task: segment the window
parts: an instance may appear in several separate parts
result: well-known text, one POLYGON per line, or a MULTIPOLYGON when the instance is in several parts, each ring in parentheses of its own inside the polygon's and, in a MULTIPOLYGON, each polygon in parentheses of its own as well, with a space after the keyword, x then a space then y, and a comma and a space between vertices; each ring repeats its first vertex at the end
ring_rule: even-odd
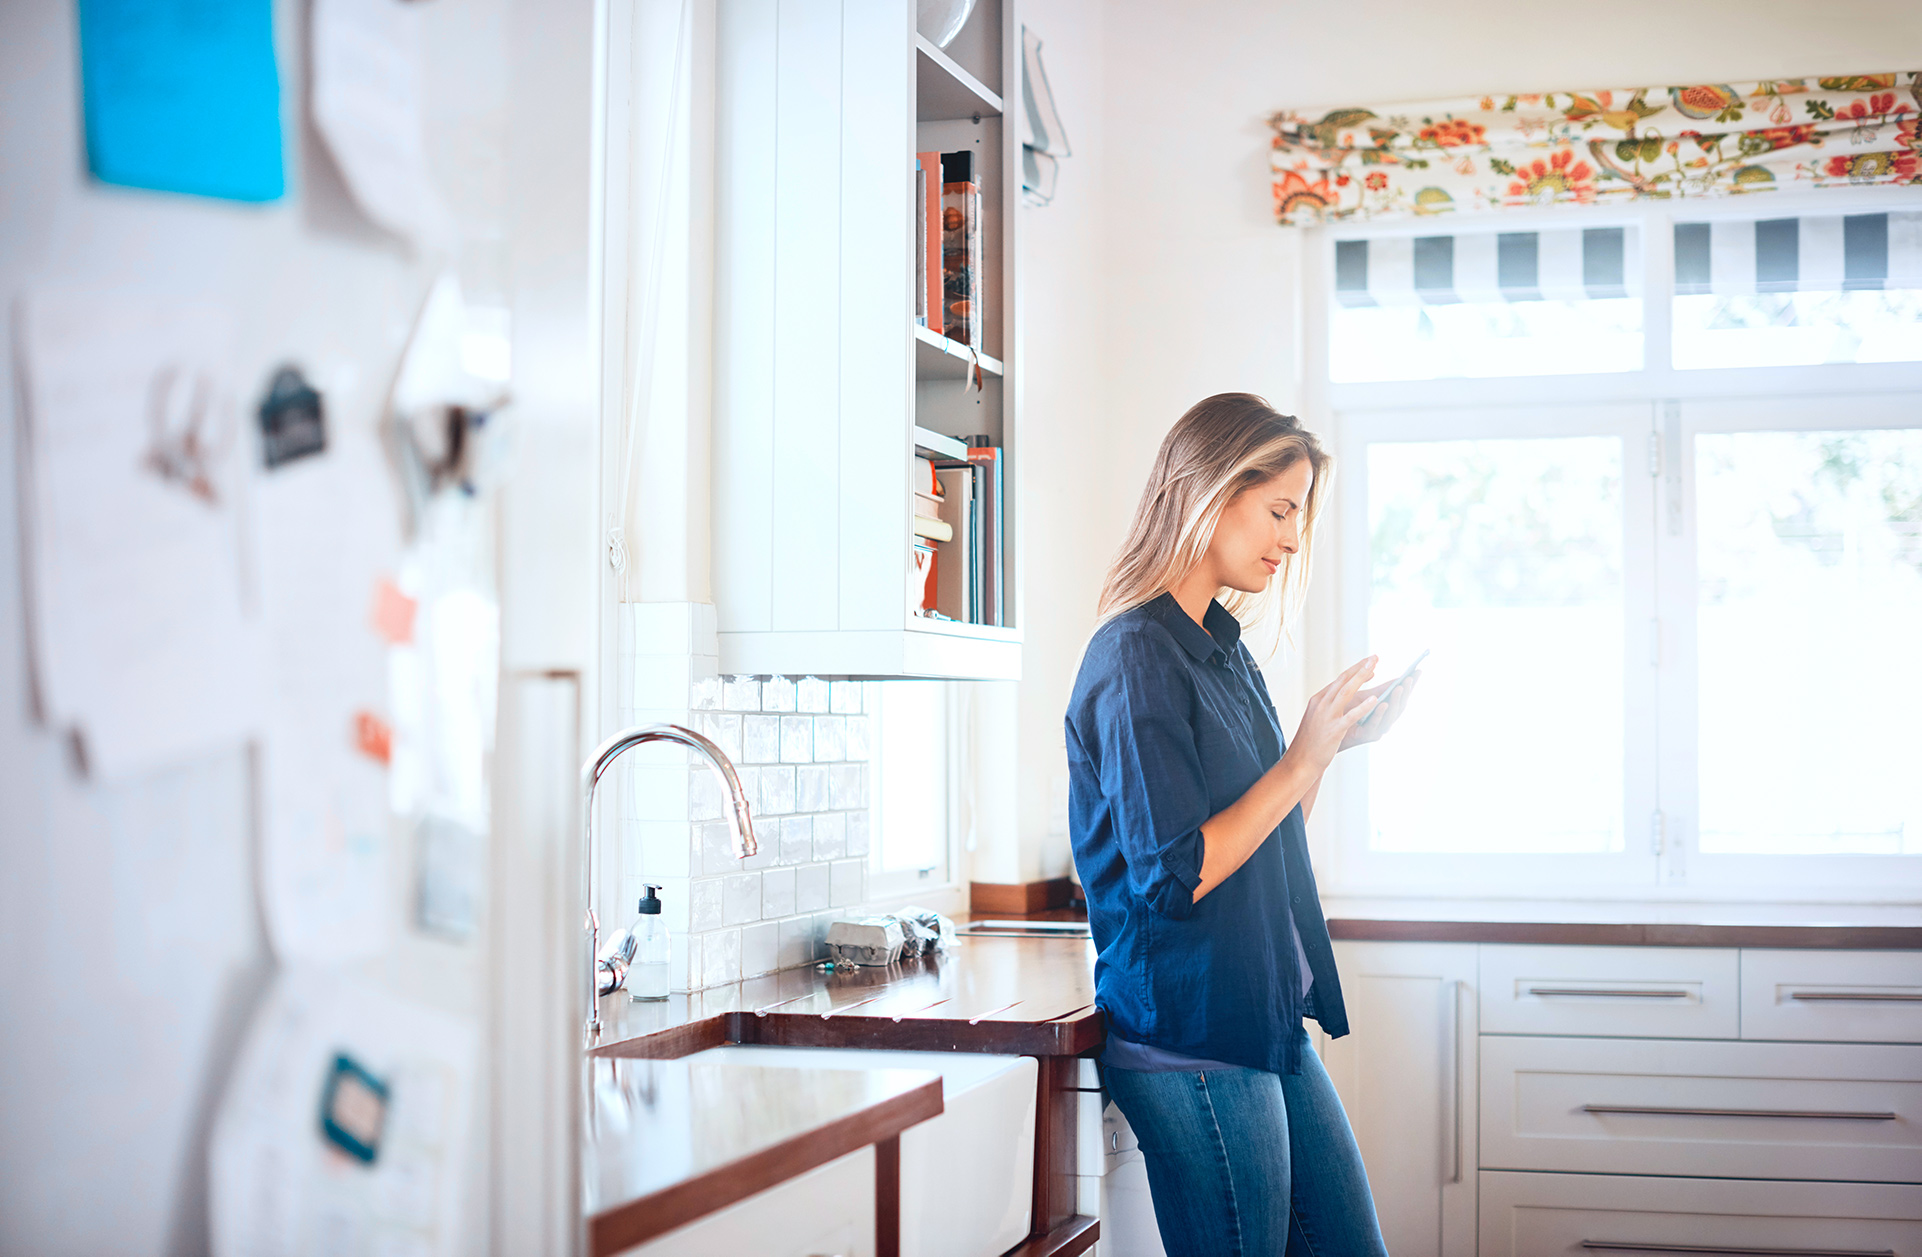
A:
POLYGON ((1685 369, 1922 360, 1922 213, 1882 213, 1676 223, 1674 227, 1674 364, 1685 369))
POLYGON ((870 898, 886 898, 948 883, 951 868, 949 685, 934 681, 870 682, 867 706, 870 714, 870 898))
POLYGON ((1433 669, 1434 686, 1392 740, 1376 751, 1369 798, 1370 844, 1384 851, 1616 851, 1622 847, 1623 442, 1606 436, 1379 442, 1368 447, 1369 531, 1372 560, 1368 639, 1392 675, 1426 649, 1454 665, 1433 669), (1460 688, 1471 678, 1503 675, 1562 676, 1556 705, 1567 735, 1552 742, 1531 737, 1538 695, 1519 685, 1475 695, 1460 688), (1564 664, 1573 657, 1593 664, 1568 674, 1564 664))
POLYGON ((1588 228, 1346 240, 1335 243, 1335 304, 1331 312, 1329 374, 1335 382, 1352 382, 1630 371, 1641 367, 1643 347, 1639 231, 1632 226, 1588 228))
POLYGON ((1922 428, 1888 430, 1699 432, 1694 438, 1701 849, 1703 854, 1922 854, 1922 724, 1910 699, 1922 692, 1922 428))
MULTIPOLYGON (((1560 299, 1592 338, 1602 305, 1630 303, 1610 326, 1636 342, 1502 355, 1503 324, 1432 318, 1438 309, 1496 302, 1430 301, 1434 295, 1486 289, 1462 268, 1488 270, 1487 245, 1374 236, 1329 241, 1326 384, 1338 457, 1336 599, 1321 623, 1341 645, 1313 663, 1324 675, 1369 652, 1391 676, 1427 649, 1423 689, 1403 725, 1385 743, 1341 758, 1314 828, 1332 841, 1331 893, 1848 899, 1909 898, 1922 874, 1922 576, 1922 419, 1909 399, 1922 389, 1922 217, 1782 196, 1769 206, 1832 211, 1763 220, 1747 206, 1654 207, 1622 231, 1622 254, 1642 269, 1637 291, 1614 297, 1592 282, 1560 299), (1425 314, 1361 351, 1350 314, 1425 314), (1412 296, 1394 303, 1381 260, 1406 255, 1412 296), (1637 237, 1665 246, 1642 257, 1637 237)), ((1537 253, 1559 250, 1565 275, 1587 229, 1535 232, 1537 253)), ((1507 233, 1494 233, 1497 301, 1536 306, 1500 261, 1507 233)))

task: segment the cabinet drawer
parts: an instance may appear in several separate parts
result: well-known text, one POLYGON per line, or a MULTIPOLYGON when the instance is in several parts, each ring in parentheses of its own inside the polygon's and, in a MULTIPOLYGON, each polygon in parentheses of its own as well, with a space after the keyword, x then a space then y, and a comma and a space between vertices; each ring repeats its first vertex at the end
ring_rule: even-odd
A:
POLYGON ((1652 1254, 1689 1254, 1696 1257, 1922 1257, 1922 1194, 1907 1186, 1852 1183, 1764 1182, 1621 1176, 1485 1172, 1481 1174, 1480 1257, 1642 1257, 1652 1254))
POLYGON ((1845 952, 1745 949, 1741 953, 1742 1035, 1744 1039, 1922 1043, 1922 951, 1845 952))
POLYGON ((1873 1045, 1828 1045, 1517 1037, 1484 1039, 1482 1046, 1481 1165, 1497 1169, 1922 1183, 1922 1048, 1873 1045))
POLYGON ((1483 1033, 1589 1035, 1734 1039, 1739 1034, 1739 954, 1732 949, 1546 946, 1484 946, 1480 954, 1481 1026, 1483 1033))

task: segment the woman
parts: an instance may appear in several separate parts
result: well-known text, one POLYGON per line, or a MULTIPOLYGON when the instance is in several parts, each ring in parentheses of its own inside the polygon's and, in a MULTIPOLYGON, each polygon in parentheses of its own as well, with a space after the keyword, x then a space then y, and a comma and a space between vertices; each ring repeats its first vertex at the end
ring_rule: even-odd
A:
POLYGON ((1301 1023, 1306 1014, 1337 1038, 1347 1031, 1340 986, 1305 846, 1304 821, 1336 752, 1380 737, 1400 716, 1413 683, 1364 689, 1376 660, 1364 658, 1311 698, 1293 740, 1283 742, 1274 706, 1242 636, 1236 612, 1258 611, 1262 598, 1300 590, 1330 461, 1311 434, 1252 394, 1219 394, 1192 407, 1166 436, 1100 603, 1101 624, 1086 650, 1067 713, 1072 842, 1097 947, 1097 998, 1108 1019, 1103 1081, 1140 1140, 1163 1243, 1170 1257, 1386 1254, 1365 1175, 1348 1121, 1301 1023))

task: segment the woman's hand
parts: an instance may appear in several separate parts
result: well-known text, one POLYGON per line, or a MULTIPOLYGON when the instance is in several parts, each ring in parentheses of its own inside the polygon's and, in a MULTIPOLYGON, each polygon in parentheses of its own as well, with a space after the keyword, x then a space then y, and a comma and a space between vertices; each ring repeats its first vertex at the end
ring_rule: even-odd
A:
POLYGON ((1360 686, 1373 676, 1378 657, 1370 656, 1353 665, 1309 699, 1296 734, 1288 746, 1284 760, 1293 758, 1311 769, 1317 780, 1340 750, 1350 745, 1357 725, 1375 706, 1378 691, 1361 691, 1360 686))
POLYGON ((1359 695, 1369 700, 1368 705, 1364 707, 1362 719, 1354 725, 1343 739, 1339 749, 1345 750, 1377 741, 1398 721, 1406 708, 1411 692, 1422 674, 1417 671, 1409 675, 1383 705, 1378 701, 1380 694, 1395 683, 1389 682, 1383 685, 1357 691, 1359 695))

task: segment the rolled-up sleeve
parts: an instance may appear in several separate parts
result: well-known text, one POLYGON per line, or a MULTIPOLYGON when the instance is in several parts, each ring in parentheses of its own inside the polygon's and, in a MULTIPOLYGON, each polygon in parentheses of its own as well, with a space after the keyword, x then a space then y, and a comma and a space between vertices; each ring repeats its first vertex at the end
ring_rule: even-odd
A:
POLYGON ((1093 727, 1080 731, 1084 749, 1092 742, 1094 763, 1126 866, 1131 890, 1157 912, 1172 919, 1185 919, 1193 912, 1204 852, 1202 825, 1209 817, 1209 795, 1190 718, 1195 700, 1188 677, 1147 644, 1126 638, 1116 644, 1116 664, 1084 709, 1093 727))

